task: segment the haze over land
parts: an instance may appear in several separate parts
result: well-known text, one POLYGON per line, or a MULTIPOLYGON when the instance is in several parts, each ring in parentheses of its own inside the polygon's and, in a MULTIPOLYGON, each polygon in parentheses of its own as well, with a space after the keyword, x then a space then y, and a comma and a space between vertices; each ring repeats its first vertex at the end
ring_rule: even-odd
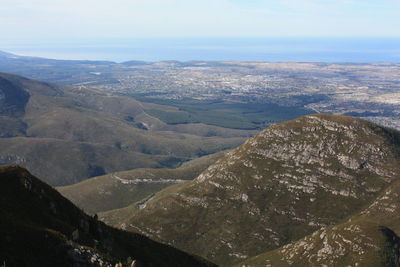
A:
POLYGON ((24 55, 68 59, 81 59, 121 61, 136 60, 156 61, 167 60, 222 60, 344 62, 399 62, 399 18, 400 3, 396 0, 336 0, 284 0, 280 1, 246 0, 189 0, 185 1, 169 0, 126 1, 88 0, 83 2, 76 0, 38 0, 33 3, 19 0, 3 0, 0 9, 0 24, 5 26, 0 28, 2 39, 0 50, 24 55))
POLYGON ((225 127, 255 129, 262 129, 270 123, 285 120, 311 112, 334 113, 358 116, 395 128, 400 129, 398 104, 400 103, 399 92, 400 65, 396 63, 302 63, 290 62, 286 63, 221 61, 223 62, 206 61, 180 62, 176 61, 158 62, 129 61, 124 63, 118 63, 99 61, 65 61, 7 55, 0 60, 0 71, 13 73, 40 80, 75 86, 95 88, 106 92, 132 96, 141 101, 173 106, 178 110, 169 109, 169 112, 160 112, 160 108, 146 108, 147 112, 167 123, 177 124, 199 122, 225 127), (206 113, 210 109, 219 112, 206 113), (230 110, 227 114, 226 107, 230 110))
POLYGON ((15 54, 61 59, 73 59, 102 60, 121 62, 133 60, 154 61, 172 60, 185 61, 199 60, 218 61, 224 60, 233 61, 257 61, 280 62, 296 61, 307 62, 353 62, 362 63, 385 62, 400 63, 400 57, 400 37, 353 37, 349 38, 339 37, 253 37, 249 38, 237 37, 157 38, 124 38, 89 38, 74 41, 68 40, 27 40, 22 43, 17 40, 4 41, 0 46, 0 50, 11 52, 15 54))

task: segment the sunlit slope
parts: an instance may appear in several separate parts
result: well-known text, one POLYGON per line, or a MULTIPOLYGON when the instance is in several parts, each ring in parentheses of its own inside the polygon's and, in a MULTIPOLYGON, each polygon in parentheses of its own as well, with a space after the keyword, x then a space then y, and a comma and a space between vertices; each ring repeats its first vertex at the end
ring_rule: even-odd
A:
POLYGON ((399 178, 400 169, 399 160, 399 133, 356 118, 331 115, 313 115, 273 125, 228 154, 211 166, 193 181, 162 191, 142 206, 135 205, 119 210, 104 213, 100 217, 111 224, 131 230, 139 230, 148 235, 174 245, 187 251, 194 252, 222 265, 229 265, 270 250, 277 248, 308 235, 321 228, 331 226, 359 212, 373 201, 394 181, 399 178))

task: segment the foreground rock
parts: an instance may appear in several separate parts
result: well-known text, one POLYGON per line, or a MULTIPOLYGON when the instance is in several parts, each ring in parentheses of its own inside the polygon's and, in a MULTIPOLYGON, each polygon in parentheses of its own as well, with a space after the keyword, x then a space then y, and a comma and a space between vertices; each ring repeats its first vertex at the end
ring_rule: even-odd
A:
POLYGON ((110 227, 85 214, 56 191, 33 176, 23 168, 12 166, 0 166, 0 262, 6 266, 30 267, 57 266, 65 267, 76 266, 112 266, 116 263, 121 262, 126 266, 136 259, 137 266, 214 266, 214 265, 198 257, 187 254, 169 246, 158 243, 138 234, 124 232, 110 227))

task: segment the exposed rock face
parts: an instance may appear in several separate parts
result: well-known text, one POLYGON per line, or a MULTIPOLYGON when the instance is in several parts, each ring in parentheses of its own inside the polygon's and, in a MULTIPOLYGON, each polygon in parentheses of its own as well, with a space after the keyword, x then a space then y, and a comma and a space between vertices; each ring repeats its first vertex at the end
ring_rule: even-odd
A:
POLYGON ((112 223, 123 218, 123 225, 129 230, 139 230, 148 235, 169 242, 175 246, 201 255, 222 265, 230 264, 281 246, 303 237, 323 227, 330 226, 360 211, 374 200, 400 173, 398 156, 399 134, 362 120, 349 117, 329 115, 311 115, 284 123, 273 125, 228 154, 191 182, 158 194, 140 210, 134 207, 104 214, 104 220, 112 223))
POLYGON ((383 226, 387 227, 394 231, 398 235, 400 235, 400 179, 394 183, 370 205, 359 214, 354 219, 368 220, 376 222, 383 226))
POLYGON ((400 179, 392 184, 370 205, 361 212, 352 217, 346 222, 330 227, 321 229, 304 238, 286 245, 276 250, 264 253, 240 263, 236 265, 241 267, 252 266, 357 266, 400 266, 400 239, 398 236, 400 228, 400 179))
POLYGON ((398 236, 390 229, 372 222, 359 220, 360 221, 348 222, 325 229, 321 229, 302 239, 284 246, 280 249, 271 251, 237 264, 237 266, 243 267, 268 266, 368 266, 372 267, 381 266, 399 266, 399 262, 400 250, 399 251, 400 240, 398 236))

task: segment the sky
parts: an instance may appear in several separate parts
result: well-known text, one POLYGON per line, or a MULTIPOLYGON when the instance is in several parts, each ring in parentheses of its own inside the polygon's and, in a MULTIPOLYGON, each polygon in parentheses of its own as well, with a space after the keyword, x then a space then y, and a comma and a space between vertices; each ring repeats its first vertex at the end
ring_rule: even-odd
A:
POLYGON ((3 40, 33 39, 44 40, 92 38, 200 37, 300 37, 304 36, 327 37, 343 37, 372 36, 400 37, 400 0, 0 0, 0 35, 3 40))

